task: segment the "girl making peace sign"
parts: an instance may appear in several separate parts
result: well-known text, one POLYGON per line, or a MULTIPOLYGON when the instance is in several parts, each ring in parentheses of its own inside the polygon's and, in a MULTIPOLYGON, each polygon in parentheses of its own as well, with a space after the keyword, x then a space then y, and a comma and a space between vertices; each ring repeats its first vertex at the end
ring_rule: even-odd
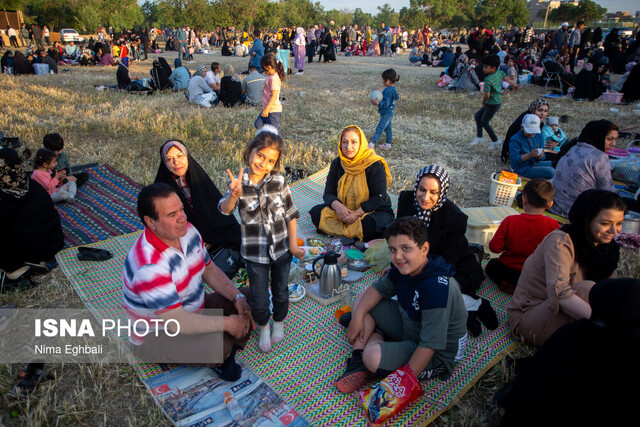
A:
POLYGON ((277 173, 280 166, 280 156, 285 144, 274 127, 264 126, 243 152, 243 158, 248 167, 240 171, 237 177, 227 170, 231 181, 225 194, 218 206, 222 214, 229 215, 237 205, 240 214, 242 235, 241 254, 245 260, 251 288, 250 304, 253 317, 260 328, 259 349, 264 352, 270 352, 272 344, 282 341, 284 337, 284 320, 288 312, 289 294, 287 286, 292 255, 300 259, 304 257, 305 251, 297 246, 297 220, 299 213, 293 202, 289 188, 284 177, 277 173), (269 327, 270 315, 268 285, 270 274, 273 306, 273 334, 269 327))

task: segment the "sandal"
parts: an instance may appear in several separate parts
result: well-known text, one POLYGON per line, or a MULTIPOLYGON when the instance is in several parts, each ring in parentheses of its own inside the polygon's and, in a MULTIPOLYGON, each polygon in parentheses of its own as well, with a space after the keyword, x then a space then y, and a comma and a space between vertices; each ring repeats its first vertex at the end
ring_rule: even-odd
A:
POLYGON ((26 366, 24 371, 19 374, 19 380, 13 388, 12 392, 15 396, 22 397, 26 397, 29 393, 33 392, 38 384, 42 379, 49 380, 54 380, 55 376, 46 371, 43 371, 44 363, 31 363, 26 366))
POLYGON ((77 256, 78 260, 83 261, 102 261, 110 259, 113 255, 109 251, 102 249, 90 247, 79 247, 77 256))

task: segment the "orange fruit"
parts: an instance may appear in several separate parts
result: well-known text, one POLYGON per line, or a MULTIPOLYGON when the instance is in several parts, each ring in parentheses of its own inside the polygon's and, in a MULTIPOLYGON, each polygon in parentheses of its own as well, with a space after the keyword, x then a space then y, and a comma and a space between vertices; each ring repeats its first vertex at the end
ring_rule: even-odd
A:
POLYGON ((297 238, 297 242, 298 246, 304 246, 304 240, 300 238, 297 238))

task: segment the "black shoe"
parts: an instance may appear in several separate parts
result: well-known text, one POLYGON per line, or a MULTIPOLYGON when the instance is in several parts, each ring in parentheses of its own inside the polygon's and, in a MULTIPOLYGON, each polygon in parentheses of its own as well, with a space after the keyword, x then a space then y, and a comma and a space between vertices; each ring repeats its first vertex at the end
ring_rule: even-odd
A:
POLYGON ((231 356, 224 363, 218 367, 212 368, 219 376, 222 379, 229 382, 234 382, 240 379, 242 373, 242 369, 240 365, 235 361, 235 357, 231 356))
POLYGON ((371 374, 364 365, 362 358, 362 350, 358 353, 354 353, 347 361, 347 365, 344 372, 335 382, 337 389, 343 393, 352 393, 362 388, 366 383, 371 374))
POLYGON ((483 298, 480 306, 477 312, 477 317, 487 328, 491 330, 495 330, 499 326, 499 322, 496 314, 491 305, 489 301, 483 298))
POLYGON ((19 376, 19 380, 11 392, 16 396, 26 397, 29 393, 33 392, 38 384, 42 380, 51 380, 55 379, 55 376, 43 370, 44 364, 42 363, 30 363, 19 376))
POLYGON ((342 314, 339 319, 339 323, 344 327, 346 328, 349 326, 352 316, 352 314, 349 310, 349 312, 342 314))
POLYGON ((102 249, 91 247, 78 247, 78 252, 77 256, 78 260, 83 261, 102 261, 110 259, 113 255, 109 251, 102 249))
POLYGON ((479 321, 477 317, 477 311, 468 311, 467 325, 467 329, 473 337, 477 337, 482 333, 482 329, 479 321))

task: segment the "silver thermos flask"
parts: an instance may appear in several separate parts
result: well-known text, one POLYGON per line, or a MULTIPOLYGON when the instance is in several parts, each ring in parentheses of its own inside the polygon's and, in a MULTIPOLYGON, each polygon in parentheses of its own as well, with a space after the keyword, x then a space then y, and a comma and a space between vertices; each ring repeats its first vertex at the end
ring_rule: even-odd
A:
POLYGON ((340 255, 332 251, 328 251, 328 252, 315 258, 313 262, 313 271, 316 271, 315 266, 318 261, 322 259, 324 262, 319 273, 319 290, 322 295, 329 297, 331 296, 334 289, 339 290, 342 280, 341 270, 337 262, 340 255))

